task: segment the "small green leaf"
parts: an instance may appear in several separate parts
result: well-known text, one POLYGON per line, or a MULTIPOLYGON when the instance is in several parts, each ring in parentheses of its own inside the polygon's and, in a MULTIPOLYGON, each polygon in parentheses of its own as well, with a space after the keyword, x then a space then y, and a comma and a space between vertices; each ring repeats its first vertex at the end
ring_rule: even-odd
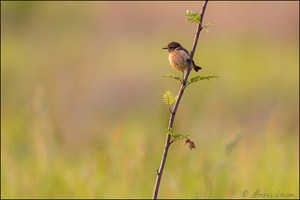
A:
POLYGON ((208 80, 212 78, 219 78, 219 76, 214 75, 210 75, 208 76, 197 76, 190 78, 189 84, 194 83, 201 80, 208 80))
POLYGON ((171 134, 174 138, 174 139, 178 140, 176 139, 185 139, 189 137, 189 135, 185 134, 171 134))
POLYGON ((168 134, 172 134, 173 132, 174 131, 170 128, 171 129, 165 129, 165 132, 168 134))
POLYGON ((165 104, 170 106, 171 105, 176 101, 176 97, 174 97, 173 93, 170 91, 166 91, 163 95, 162 99, 165 104))
POLYGON ((182 78, 178 76, 173 75, 175 74, 170 73, 165 75, 162 77, 172 78, 179 81, 181 83, 182 82, 182 78))
POLYGON ((193 11, 187 10, 185 14, 185 16, 191 16, 191 12, 193 11))
POLYGON ((194 23, 200 23, 200 16, 199 14, 189 10, 188 9, 185 15, 185 16, 189 16, 188 17, 186 21, 192 23, 196 22, 194 23))

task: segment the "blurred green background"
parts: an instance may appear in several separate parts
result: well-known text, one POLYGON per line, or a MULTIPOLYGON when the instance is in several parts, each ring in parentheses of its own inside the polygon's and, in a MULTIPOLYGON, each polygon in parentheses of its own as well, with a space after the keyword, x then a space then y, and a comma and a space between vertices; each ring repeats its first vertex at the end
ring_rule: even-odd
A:
MULTIPOLYGON (((181 74, 171 69, 167 59, 168 55, 162 48, 172 41, 177 41, 190 50, 193 42, 196 26, 185 21, 185 10, 200 11, 203 2, 1 2, 1 198, 151 198, 156 176, 156 170, 159 166, 165 139, 165 132, 170 114, 161 99, 164 92, 170 90, 176 94, 179 88, 178 82, 161 76, 168 73, 181 74)), ((171 146, 159 193, 159 198, 224 198, 257 197, 256 194, 299 198, 299 2, 208 2, 204 22, 213 24, 208 33, 201 33, 194 59, 203 69, 198 73, 192 72, 192 76, 199 75, 217 75, 221 78, 192 84, 185 92, 175 120, 174 132, 187 133, 198 147, 191 152, 182 140, 171 146)))

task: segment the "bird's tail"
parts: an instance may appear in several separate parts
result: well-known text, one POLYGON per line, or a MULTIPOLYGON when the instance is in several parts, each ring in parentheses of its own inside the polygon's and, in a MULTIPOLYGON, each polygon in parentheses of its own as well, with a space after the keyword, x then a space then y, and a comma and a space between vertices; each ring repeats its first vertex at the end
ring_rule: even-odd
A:
POLYGON ((193 69, 197 72, 201 69, 203 69, 201 67, 197 66, 194 62, 193 60, 193 69))

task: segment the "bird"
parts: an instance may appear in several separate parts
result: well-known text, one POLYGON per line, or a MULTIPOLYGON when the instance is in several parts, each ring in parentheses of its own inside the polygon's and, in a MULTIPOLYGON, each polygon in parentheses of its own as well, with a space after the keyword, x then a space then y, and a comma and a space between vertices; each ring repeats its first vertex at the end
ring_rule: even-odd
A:
POLYGON ((190 66, 197 72, 201 69, 202 69, 201 67, 197 66, 191 58, 189 53, 186 49, 182 47, 180 43, 176 42, 170 42, 167 46, 162 49, 167 49, 169 53, 169 61, 173 69, 180 71, 184 74, 184 70, 190 66), (191 65, 192 63, 192 67, 191 65))

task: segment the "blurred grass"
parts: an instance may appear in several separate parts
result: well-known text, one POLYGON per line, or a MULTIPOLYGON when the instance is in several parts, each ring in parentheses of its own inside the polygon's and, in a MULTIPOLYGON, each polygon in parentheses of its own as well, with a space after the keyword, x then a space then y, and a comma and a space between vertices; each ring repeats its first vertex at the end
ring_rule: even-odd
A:
MULTIPOLYGON (((147 198, 151 197, 164 143, 164 132, 168 122, 168 111, 161 99, 163 92, 170 89, 176 94, 179 86, 176 81, 161 77, 173 70, 168 66, 167 53, 160 49, 174 39, 191 46, 195 26, 184 22, 184 14, 187 9, 195 11, 199 9, 198 3, 165 3, 136 2, 54 3, 1 2, 1 198, 147 198), (165 12, 166 7, 176 14, 177 18, 165 12), (151 19, 153 9, 158 13, 151 19)), ((257 190, 275 195, 278 191, 299 196, 299 37, 291 14, 297 4, 273 4, 274 12, 270 12, 268 18, 276 18, 278 8, 292 19, 286 17, 286 32, 274 32, 272 36, 264 35, 264 29, 274 30, 277 24, 266 24, 248 33, 223 30, 217 20, 225 16, 209 13, 218 11, 220 4, 212 2, 208 7, 206 20, 214 25, 208 34, 202 33, 195 56, 195 62, 203 67, 202 75, 217 75, 221 78, 195 84, 187 89, 175 120, 175 131, 189 134, 198 147, 191 152, 183 141, 175 143, 171 148, 161 185, 160 198, 240 198, 245 189, 252 195, 257 190)), ((246 26, 239 24, 236 29, 246 26)))

